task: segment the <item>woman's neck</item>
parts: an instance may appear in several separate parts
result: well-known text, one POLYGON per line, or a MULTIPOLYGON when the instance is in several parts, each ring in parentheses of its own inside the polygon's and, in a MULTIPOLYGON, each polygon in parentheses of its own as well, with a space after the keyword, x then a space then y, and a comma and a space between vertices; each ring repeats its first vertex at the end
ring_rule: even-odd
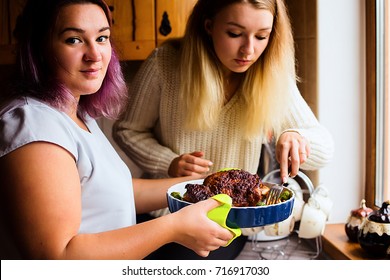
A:
POLYGON ((225 100, 225 104, 228 103, 235 94, 237 91, 241 83, 242 78, 242 74, 241 73, 237 73, 231 72, 230 73, 224 76, 224 88, 225 100))

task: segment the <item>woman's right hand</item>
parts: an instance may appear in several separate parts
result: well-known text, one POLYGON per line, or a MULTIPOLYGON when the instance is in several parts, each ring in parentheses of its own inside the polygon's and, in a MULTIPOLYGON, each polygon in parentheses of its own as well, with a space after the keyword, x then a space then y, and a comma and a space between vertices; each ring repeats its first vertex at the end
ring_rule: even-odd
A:
POLYGON ((168 171, 169 176, 173 177, 192 176, 199 174, 203 175, 209 171, 209 167, 213 164, 210 160, 203 159, 204 153, 200 151, 195 151, 191 153, 186 153, 181 155, 173 160, 170 165, 168 171))
POLYGON ((226 245, 233 236, 232 232, 222 227, 218 224, 207 217, 207 213, 215 207, 219 206, 219 202, 211 198, 185 207, 170 215, 174 216, 173 227, 175 231, 176 242, 192 250, 200 256, 207 257, 210 252, 226 245))

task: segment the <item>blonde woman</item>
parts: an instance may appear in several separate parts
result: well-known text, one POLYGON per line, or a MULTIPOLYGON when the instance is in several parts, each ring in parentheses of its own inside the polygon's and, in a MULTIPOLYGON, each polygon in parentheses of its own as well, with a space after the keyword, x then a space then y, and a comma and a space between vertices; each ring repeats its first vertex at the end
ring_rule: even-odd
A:
POLYGON ((198 0, 189 19, 183 40, 171 41, 156 49, 143 64, 131 83, 128 107, 121 120, 116 123, 113 130, 114 139, 127 154, 144 172, 145 176, 160 177, 175 177, 214 172, 222 168, 232 167, 244 169, 255 174, 258 168, 262 144, 266 142, 273 136, 276 140, 276 157, 280 165, 282 182, 289 176, 295 176, 299 169, 317 169, 330 162, 333 152, 333 141, 327 130, 321 126, 299 92, 296 83, 294 44, 291 26, 283 0, 198 0))

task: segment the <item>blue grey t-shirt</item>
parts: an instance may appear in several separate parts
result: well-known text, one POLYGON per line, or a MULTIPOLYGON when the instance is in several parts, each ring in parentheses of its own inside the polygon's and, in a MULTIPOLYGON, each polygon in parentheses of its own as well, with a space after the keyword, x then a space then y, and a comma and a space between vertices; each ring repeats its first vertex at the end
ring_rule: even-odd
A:
POLYGON ((0 157, 5 155, 22 146, 32 142, 41 141, 53 143, 62 147, 68 151, 74 156, 80 178, 82 202, 82 218, 79 233, 96 233, 133 225, 136 221, 133 188, 131 174, 127 166, 122 160, 98 126, 95 120, 89 118, 86 122, 89 132, 82 129, 66 114, 42 102, 32 98, 23 98, 15 101, 0 109, 0 157))

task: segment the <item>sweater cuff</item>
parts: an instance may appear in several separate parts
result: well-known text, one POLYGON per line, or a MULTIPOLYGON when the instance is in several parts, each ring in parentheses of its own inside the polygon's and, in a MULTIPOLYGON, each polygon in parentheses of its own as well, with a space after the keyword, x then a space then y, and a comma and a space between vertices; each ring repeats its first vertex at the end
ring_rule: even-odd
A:
POLYGON ((156 163, 153 169, 153 173, 156 174, 160 174, 164 176, 165 177, 170 177, 168 174, 168 170, 170 165, 174 158, 178 157, 178 155, 170 151, 161 155, 161 156, 156 163))

